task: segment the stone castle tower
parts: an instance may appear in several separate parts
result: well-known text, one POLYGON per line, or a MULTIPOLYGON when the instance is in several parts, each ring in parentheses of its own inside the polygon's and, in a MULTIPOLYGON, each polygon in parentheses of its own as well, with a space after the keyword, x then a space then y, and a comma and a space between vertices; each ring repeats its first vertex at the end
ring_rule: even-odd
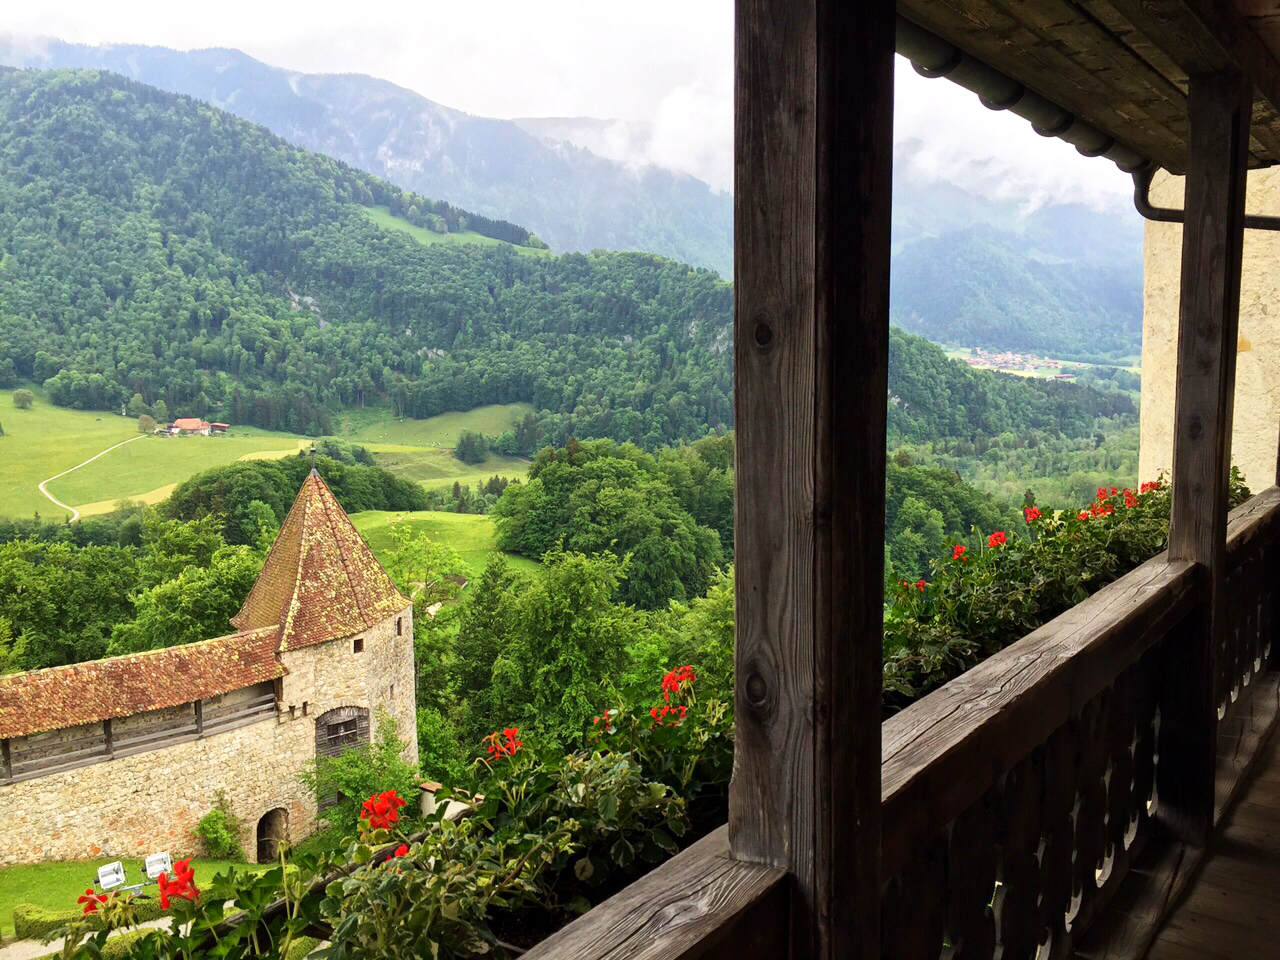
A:
POLYGON ((249 860, 274 858, 276 840, 302 838, 314 828, 318 810, 298 776, 317 756, 331 756, 374 737, 380 712, 395 723, 409 762, 417 761, 412 605, 397 589, 314 469, 302 486, 242 610, 231 620, 238 632, 204 642, 0 678, 0 802, 8 812, 0 826, 0 865, 44 860, 142 856, 165 848, 177 855, 198 852, 191 831, 221 792, 243 828, 241 841, 249 860))

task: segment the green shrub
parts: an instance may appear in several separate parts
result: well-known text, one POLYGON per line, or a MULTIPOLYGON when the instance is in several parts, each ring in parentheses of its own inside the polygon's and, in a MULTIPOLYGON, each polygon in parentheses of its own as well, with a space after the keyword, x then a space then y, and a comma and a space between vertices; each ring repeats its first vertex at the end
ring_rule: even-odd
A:
MULTIPOLYGON (((1078 512, 1047 513, 1028 506, 1018 532, 994 531, 988 537, 975 536, 969 544, 954 544, 953 553, 934 563, 932 581, 890 581, 884 621, 884 694, 887 709, 900 708, 1023 637, 1166 548, 1171 500, 1169 484, 1162 480, 1142 484, 1138 491, 1098 488, 1096 499, 1078 512)), ((1251 496, 1238 471, 1232 467, 1229 497, 1233 507, 1251 496)))
MULTIPOLYGON (((37 940, 83 916, 81 909, 77 908, 65 910, 50 910, 44 907, 28 904, 18 904, 14 909, 13 916, 16 940, 37 940)), ((155 899, 137 898, 134 904, 138 923, 153 921, 165 915, 155 899)), ((95 919, 91 916, 90 923, 95 919)))
POLYGON ((215 807, 200 820, 193 833, 202 843, 208 856, 213 859, 221 860, 244 861, 244 856, 240 841, 241 823, 230 813, 224 791, 217 791, 215 807))
POLYGON ((320 942, 316 939, 311 937, 303 937, 293 942, 293 943, 286 952, 284 960, 301 960, 317 948, 320 942))
POLYGON ((380 708, 375 715, 376 735, 373 742, 350 748, 335 757, 317 757, 301 775, 302 782, 314 795, 325 819, 332 825, 340 825, 345 832, 350 832, 358 822, 361 804, 366 797, 392 789, 414 802, 405 813, 405 817, 416 818, 418 814, 417 800, 421 777, 418 769, 402 759, 407 745, 399 738, 395 719, 380 708))
MULTIPOLYGON (((140 930, 120 933, 107 940, 100 953, 100 960, 127 960, 134 955, 133 947, 136 942, 152 933, 152 930, 140 930)), ((50 953, 39 958, 39 960, 57 960, 61 957, 61 953, 50 953)))

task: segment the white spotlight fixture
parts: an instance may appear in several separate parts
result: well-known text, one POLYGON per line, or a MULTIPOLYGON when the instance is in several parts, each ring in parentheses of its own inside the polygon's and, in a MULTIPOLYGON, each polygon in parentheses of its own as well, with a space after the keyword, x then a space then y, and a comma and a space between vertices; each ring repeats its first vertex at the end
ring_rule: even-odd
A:
POLYGON ((146 857, 144 863, 146 877, 150 880, 155 880, 163 873, 172 873, 172 861, 169 852, 158 852, 146 857))
POLYGON ((126 879, 124 866, 119 860, 99 868, 97 872, 97 882, 105 891, 123 885, 126 879))

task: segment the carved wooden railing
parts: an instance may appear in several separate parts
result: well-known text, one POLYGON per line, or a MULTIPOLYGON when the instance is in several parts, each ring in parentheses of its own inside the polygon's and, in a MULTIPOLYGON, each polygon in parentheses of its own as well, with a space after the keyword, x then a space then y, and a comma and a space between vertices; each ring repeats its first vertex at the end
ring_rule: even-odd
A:
MULTIPOLYGON (((883 727, 882 804, 882 956, 899 960, 1001 957, 1005 960, 1140 956, 1147 940, 1127 920, 1150 932, 1185 880, 1197 857, 1171 840, 1160 819, 1161 760, 1179 750, 1160 718, 1177 709, 1162 682, 1169 659, 1181 654, 1204 594, 1201 568, 1160 555, 887 721, 883 727)), ((722 828, 525 955, 528 960, 557 957, 599 958, 785 957, 785 881, 777 871, 730 861, 722 828)), ((1271 671, 1274 608, 1280 575, 1280 489, 1272 488, 1232 512, 1228 541, 1229 629, 1216 656, 1215 688, 1219 705, 1218 811, 1228 802, 1277 716, 1277 674, 1271 671)))
MULTIPOLYGON (((896 958, 1055 958, 1071 956, 1114 898, 1120 897, 1083 952, 1093 956, 1138 956, 1195 857, 1167 836, 1160 825, 1161 759, 1174 756, 1180 745, 1162 732, 1161 718, 1180 706, 1166 700, 1165 672, 1171 658, 1182 655, 1201 591, 1200 568, 1160 555, 890 720, 884 726, 882 870, 882 954, 896 958)), ((1230 763, 1218 765, 1221 808, 1275 716, 1275 684, 1267 681, 1280 524, 1280 492, 1273 488, 1234 511, 1229 537, 1230 629, 1216 658, 1222 737, 1237 746, 1230 763)))

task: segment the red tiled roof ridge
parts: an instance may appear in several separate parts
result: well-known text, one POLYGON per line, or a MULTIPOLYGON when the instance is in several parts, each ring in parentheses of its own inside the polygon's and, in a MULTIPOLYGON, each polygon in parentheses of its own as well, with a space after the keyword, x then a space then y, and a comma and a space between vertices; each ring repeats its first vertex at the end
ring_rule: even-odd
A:
POLYGON ((275 632, 276 626, 266 627, 239 631, 199 641, 148 650, 131 652, 92 660, 0 675, 0 689, 7 681, 80 669, 120 661, 159 657, 174 650, 190 650, 238 638, 246 640, 258 639, 275 632))
POLYGON ((257 581, 232 623, 242 629, 278 624, 278 650, 283 651, 325 642, 357 633, 411 605, 391 580, 317 471, 313 469, 303 484, 269 552, 257 581))
POLYGON ((274 627, 234 633, 202 641, 0 677, 0 738, 21 736, 162 709, 234 691, 283 676, 287 672, 276 654, 274 627))
MULTIPOLYGON (((333 497, 332 504, 340 516, 335 517, 330 509, 329 502, 322 499, 322 506, 333 537, 337 540, 339 536, 338 524, 345 524, 358 535, 367 550, 369 546, 333 497)), ((345 551, 340 551, 339 558, 345 575, 362 619, 367 619, 364 602, 357 587, 351 565, 351 559, 345 551)), ((319 474, 313 469, 313 473, 320 479, 319 474)))

